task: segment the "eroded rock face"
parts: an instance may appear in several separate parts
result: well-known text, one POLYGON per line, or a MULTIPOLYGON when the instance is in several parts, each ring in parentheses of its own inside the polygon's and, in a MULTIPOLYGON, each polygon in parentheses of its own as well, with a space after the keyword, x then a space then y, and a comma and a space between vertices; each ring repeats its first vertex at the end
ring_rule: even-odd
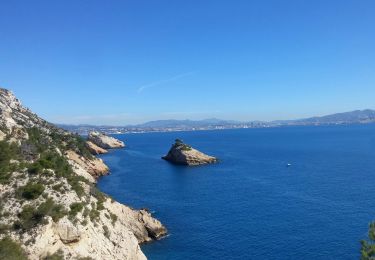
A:
POLYGON ((16 222, 19 228, 26 223, 20 223, 20 214, 25 210, 29 212, 27 216, 37 221, 34 226, 22 226, 23 232, 11 228, 4 233, 0 232, 0 239, 7 236, 21 245, 30 260, 40 260, 57 253, 62 254, 58 259, 118 259, 141 260, 146 259, 138 244, 156 239, 167 232, 164 226, 145 211, 136 210, 114 201, 106 195, 99 192, 95 187, 96 178, 108 173, 108 168, 102 160, 91 156, 79 137, 55 126, 42 119, 23 106, 11 92, 0 88, 0 139, 4 140, 4 144, 10 143, 18 147, 16 154, 9 153, 10 157, 5 160, 10 164, 26 164, 28 168, 9 167, 8 178, 5 182, 0 183, 0 199, 1 203, 0 212, 0 226, 5 227, 12 227, 16 222), (34 183, 43 184, 42 194, 31 200, 26 200, 20 196, 18 191, 26 185, 34 183), (6 208, 7 215, 3 214, 6 208), (38 208, 38 214, 34 216, 38 208))
MULTIPOLYGON (((39 260, 44 258, 59 251, 63 253, 65 260, 72 259, 79 259, 85 257, 92 259, 116 259, 145 260, 146 258, 140 248, 139 243, 153 240, 149 237, 147 232, 140 232, 145 229, 144 224, 135 217, 139 212, 119 203, 109 200, 104 202, 104 208, 99 213, 98 217, 93 221, 88 217, 84 218, 82 212, 78 213, 76 217, 79 221, 74 223, 65 217, 55 224, 50 217, 48 220, 48 224, 35 229, 32 235, 26 234, 21 241, 23 243, 35 237, 35 243, 29 245, 26 249, 28 256, 31 260, 39 260), (87 223, 81 224, 85 218, 87 223), (136 237, 142 233, 142 237, 136 237), (116 216, 115 221, 112 216, 116 216), (138 230, 136 235, 134 230, 138 230), (107 217, 111 214, 112 217, 107 217)), ((76 197, 72 194, 64 194, 63 196, 74 196, 70 199, 76 197)), ((90 201, 96 201, 91 196, 90 201)), ((89 210, 91 205, 88 205, 89 210)))
POLYGON ((96 155, 108 153, 108 151, 98 146, 97 145, 90 141, 86 141, 86 145, 90 152, 94 155, 96 155))
POLYGON ((116 202, 110 202, 109 200, 103 205, 111 212, 119 217, 118 221, 129 228, 133 233, 137 239, 139 243, 143 243, 159 239, 167 235, 167 230, 165 226, 161 222, 156 219, 146 210, 135 210, 116 202))
POLYGON ((6 89, 0 88, 0 119, 1 125, 5 127, 8 133, 13 131, 15 129, 24 129, 25 127, 29 128, 37 126, 43 130, 48 131, 48 128, 51 128, 51 125, 46 121, 42 119, 35 114, 31 112, 28 108, 24 107, 21 103, 15 96, 12 92, 6 89))
POLYGON ((125 147, 125 144, 121 141, 117 139, 101 133, 94 131, 89 133, 88 140, 95 144, 96 145, 104 149, 109 149, 120 148, 125 147))
POLYGON ((167 230, 161 223, 161 222, 156 219, 152 217, 151 213, 148 211, 143 209, 139 211, 138 219, 143 223, 148 233, 148 236, 154 239, 159 239, 163 237, 167 234, 167 230))
POLYGON ((59 222, 54 225, 54 229, 56 234, 58 235, 60 239, 64 244, 68 244, 72 243, 77 242, 80 240, 81 233, 65 216, 64 218, 59 220, 59 222))
POLYGON ((95 178, 106 175, 109 173, 109 169, 107 165, 104 164, 103 160, 96 158, 88 159, 84 157, 79 155, 73 151, 67 151, 66 154, 67 158, 73 161, 79 165, 86 170, 89 174, 95 178))
POLYGON ((194 165, 198 165, 214 163, 218 161, 215 157, 207 155, 197 150, 177 139, 175 143, 176 144, 173 144, 167 155, 161 158, 176 164, 177 164, 193 166, 194 165))
POLYGON ((0 141, 4 140, 6 136, 7 135, 0 130, 0 141))

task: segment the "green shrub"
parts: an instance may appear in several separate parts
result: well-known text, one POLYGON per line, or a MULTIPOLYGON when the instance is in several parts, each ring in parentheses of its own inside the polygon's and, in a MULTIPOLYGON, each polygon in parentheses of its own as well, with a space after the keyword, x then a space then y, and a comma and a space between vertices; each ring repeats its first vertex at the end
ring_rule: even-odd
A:
POLYGON ((59 183, 59 184, 54 185, 53 184, 52 189, 58 192, 62 192, 62 189, 64 184, 63 183, 59 183))
POLYGON ((23 207, 22 211, 18 214, 19 220, 14 223, 13 228, 16 229, 20 229, 24 231, 28 230, 35 227, 39 224, 44 223, 45 216, 51 216, 54 221, 56 222, 61 218, 67 214, 63 206, 55 203, 50 197, 45 202, 41 204, 36 208, 32 206, 28 205, 23 207))
POLYGON ((44 173, 44 169, 52 169, 57 177, 61 177, 66 178, 68 182, 72 187, 72 188, 77 194, 80 197, 84 195, 84 190, 80 183, 81 182, 88 182, 85 178, 81 176, 77 176, 74 172, 71 166, 68 162, 65 157, 60 155, 55 151, 44 151, 41 155, 38 161, 34 162, 28 169, 29 173, 36 174, 44 173))
POLYGON ((76 152, 80 155, 84 156, 85 158, 92 159, 93 157, 93 156, 89 150, 86 145, 86 142, 81 136, 77 135, 73 135, 68 142, 67 147, 67 148, 72 150, 76 152))
POLYGON ((97 210, 100 210, 98 211, 103 210, 105 209, 103 204, 104 202, 104 200, 98 200, 97 204, 97 208, 96 206, 97 210))
POLYGON ((14 171, 16 167, 16 165, 12 164, 10 164, 10 160, 13 159, 19 159, 19 147, 14 143, 9 144, 5 141, 0 141, 0 183, 6 183, 8 182, 11 175, 12 171, 14 171))
POLYGON ((37 198, 43 193, 45 188, 44 187, 43 185, 39 183, 35 183, 29 182, 24 186, 19 188, 19 189, 17 192, 24 198, 28 200, 32 200, 37 198))
POLYGON ((49 253, 45 258, 44 256, 43 260, 64 260, 64 255, 62 251, 60 250, 58 250, 58 251, 51 255, 49 253))
POLYGON ((29 205, 23 207, 22 211, 18 214, 19 220, 14 223, 14 228, 17 229, 28 230, 36 226, 43 221, 44 215, 35 208, 29 205))
POLYGON ((47 215, 52 217, 53 221, 57 222, 58 220, 68 214, 67 213, 67 212, 63 206, 59 204, 57 204, 50 198, 48 199, 38 207, 38 212, 46 216, 47 215))
POLYGON ((109 238, 110 236, 110 232, 107 226, 105 225, 104 224, 103 229, 105 237, 109 238))
POLYGON ((181 146, 181 150, 188 151, 192 149, 192 147, 188 145, 185 144, 181 146))
POLYGON ((175 144, 178 145, 185 143, 180 139, 175 139, 175 144))
POLYGON ((10 228, 10 226, 5 224, 0 224, 0 234, 3 234, 7 233, 10 228))
POLYGON ((1 171, 0 169, 0 183, 2 183, 3 184, 8 182, 10 178, 11 174, 12 173, 5 171, 1 171))
POLYGON ((42 173, 44 169, 43 168, 39 162, 36 162, 32 164, 28 167, 28 173, 35 175, 42 173))
POLYGON ((5 211, 1 213, 0 216, 0 217, 4 217, 5 218, 10 216, 12 214, 8 211, 5 211))
POLYGON ((113 214, 114 213, 109 212, 112 222, 112 225, 116 225, 115 224, 118 218, 117 215, 113 214))
POLYGON ((96 209, 98 210, 102 210, 104 209, 104 205, 103 204, 106 200, 107 198, 105 194, 97 189, 94 185, 91 185, 90 188, 90 194, 98 200, 96 205, 96 209))
POLYGON ((41 166, 46 169, 50 169, 54 170, 56 175, 59 177, 66 177, 72 174, 73 172, 72 168, 71 167, 67 161, 66 158, 60 155, 56 152, 54 151, 48 151, 44 153, 43 153, 38 161, 41 166))
POLYGON ((82 216, 83 214, 83 216, 85 219, 88 215, 89 217, 90 211, 87 207, 86 208, 85 206, 82 216))
POLYGON ((51 169, 55 172, 58 177, 66 177, 72 174, 73 172, 70 165, 64 157, 60 155, 55 151, 51 151, 45 150, 47 151, 42 152, 39 159, 28 167, 28 172, 31 174, 40 174, 44 172, 44 169, 51 169))
POLYGON ((50 135, 54 143, 58 144, 61 150, 72 150, 78 154, 84 156, 84 157, 89 159, 93 158, 93 156, 88 149, 86 145, 86 141, 80 136, 76 134, 68 134, 65 132, 53 131, 50 135), (61 144, 66 144, 64 145, 61 144))
POLYGON ((371 223, 370 222, 368 234, 368 239, 366 240, 362 240, 361 243, 361 260, 371 260, 375 258, 375 222, 371 223))
POLYGON ((13 260, 27 260, 27 258, 26 254, 20 245, 8 237, 6 237, 0 240, 0 259, 13 260))
POLYGON ((179 149, 187 151, 191 150, 192 148, 191 146, 186 144, 180 139, 176 139, 174 144, 173 147, 179 149))
POLYGON ((89 216, 91 221, 96 221, 100 216, 100 212, 98 210, 94 209, 93 208, 90 212, 89 216))
POLYGON ((82 197, 85 193, 84 189, 81 184, 82 179, 85 179, 81 176, 73 175, 74 176, 69 176, 67 179, 68 183, 70 184, 72 188, 76 193, 79 196, 77 197, 82 197))
POLYGON ((78 214, 77 213, 81 212, 84 206, 84 204, 82 203, 75 202, 70 205, 70 210, 69 215, 70 217, 74 217, 78 214))
POLYGON ((45 136, 45 135, 40 129, 36 127, 32 127, 27 130, 29 136, 28 143, 36 147, 37 151, 39 152, 43 152, 48 149, 49 144, 48 140, 45 136))

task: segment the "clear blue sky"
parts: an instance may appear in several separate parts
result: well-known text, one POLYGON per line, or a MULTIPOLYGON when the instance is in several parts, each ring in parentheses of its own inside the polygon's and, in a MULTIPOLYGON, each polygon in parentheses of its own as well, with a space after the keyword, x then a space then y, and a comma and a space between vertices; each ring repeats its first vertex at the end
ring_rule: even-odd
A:
POLYGON ((369 0, 147 0, 118 1, 78 0, 23 0, 1 0, 0 5, 0 86, 10 89, 31 109, 52 122, 70 123, 114 124, 119 125, 142 122, 153 119, 199 119, 211 117, 242 120, 265 120, 294 118, 375 107, 375 0, 369 0))

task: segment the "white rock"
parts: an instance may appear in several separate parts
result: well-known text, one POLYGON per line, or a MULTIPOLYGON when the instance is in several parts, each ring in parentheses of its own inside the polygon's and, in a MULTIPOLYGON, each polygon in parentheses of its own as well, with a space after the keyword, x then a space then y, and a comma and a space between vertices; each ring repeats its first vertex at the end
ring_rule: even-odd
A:
POLYGON ((92 142, 96 145, 104 149, 108 149, 119 148, 125 147, 125 143, 117 139, 101 133, 94 131, 89 133, 88 140, 92 142))
POLYGON ((2 141, 6 138, 6 134, 0 130, 0 141, 2 141))
POLYGON ((61 241, 65 244, 67 244, 80 241, 79 240, 81 235, 81 232, 66 218, 68 217, 65 217, 61 219, 60 218, 59 222, 54 225, 54 229, 56 234, 59 236, 61 241))

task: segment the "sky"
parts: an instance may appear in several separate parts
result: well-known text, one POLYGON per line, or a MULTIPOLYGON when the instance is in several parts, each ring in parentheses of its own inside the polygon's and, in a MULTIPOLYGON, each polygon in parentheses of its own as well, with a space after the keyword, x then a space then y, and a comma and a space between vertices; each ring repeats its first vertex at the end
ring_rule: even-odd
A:
POLYGON ((125 125, 160 119, 190 119, 217 118, 249 121, 256 120, 292 119, 375 107, 375 1, 371 0, 150 0, 53 0, 0 0, 0 86, 12 90, 25 105, 44 118, 55 123, 125 125))

